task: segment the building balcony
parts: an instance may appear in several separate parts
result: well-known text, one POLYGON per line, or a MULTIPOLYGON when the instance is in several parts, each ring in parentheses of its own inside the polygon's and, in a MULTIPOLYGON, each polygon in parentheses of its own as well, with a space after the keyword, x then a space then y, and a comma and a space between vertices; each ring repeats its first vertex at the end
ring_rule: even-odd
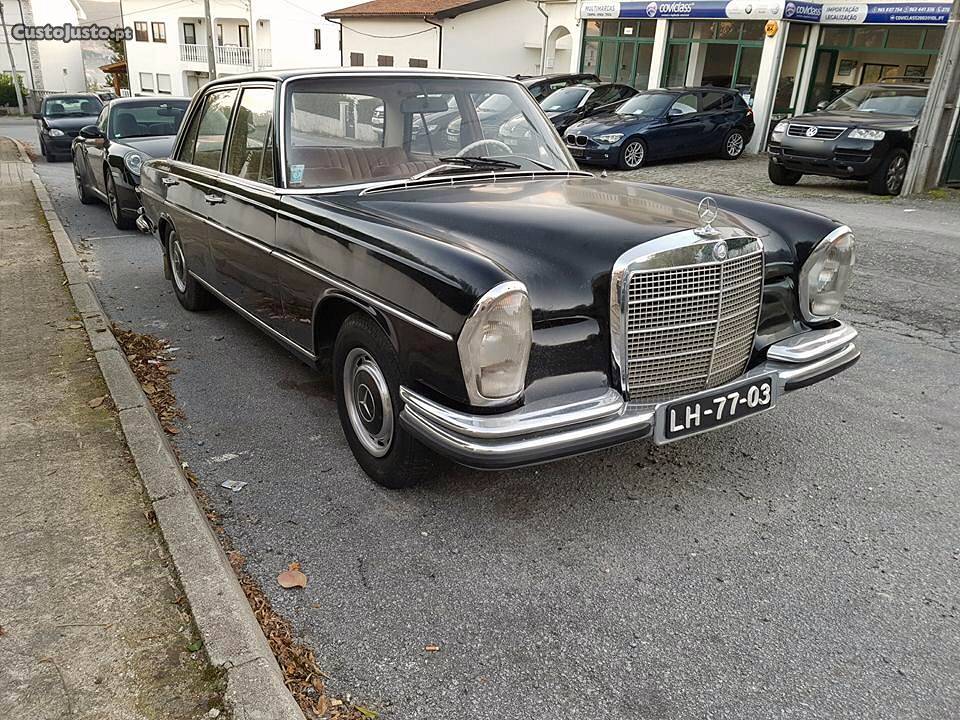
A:
MULTIPOLYGON (((214 57, 217 65, 248 68, 252 66, 252 48, 229 45, 214 47, 214 57)), ((208 60, 206 45, 194 44, 180 44, 180 60, 184 62, 201 64, 206 67, 208 60)), ((257 68, 272 67, 272 48, 256 48, 257 68)))

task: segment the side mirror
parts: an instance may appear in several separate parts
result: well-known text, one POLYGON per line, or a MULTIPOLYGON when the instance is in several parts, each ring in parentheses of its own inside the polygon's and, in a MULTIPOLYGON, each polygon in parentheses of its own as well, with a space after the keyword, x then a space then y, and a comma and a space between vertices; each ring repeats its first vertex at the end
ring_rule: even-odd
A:
POLYGON ((32 118, 36 120, 41 120, 43 116, 41 113, 32 113, 32 118))
POLYGON ((816 108, 817 106, 817 110, 825 110, 829 103, 827 103, 829 102, 824 100, 817 103, 816 108))
POLYGON ((79 132, 79 136, 85 139, 99 139, 103 138, 103 133, 97 125, 90 125, 82 127, 79 132))

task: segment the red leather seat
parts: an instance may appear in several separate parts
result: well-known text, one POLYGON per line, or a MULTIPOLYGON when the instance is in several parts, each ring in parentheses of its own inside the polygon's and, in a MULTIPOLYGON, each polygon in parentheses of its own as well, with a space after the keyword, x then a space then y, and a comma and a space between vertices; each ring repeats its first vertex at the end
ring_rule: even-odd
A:
POLYGON ((369 148, 342 147, 310 147, 306 148, 292 148, 288 161, 290 165, 303 165, 303 186, 324 186, 365 182, 375 178, 404 177, 423 171, 436 165, 436 161, 420 161, 411 159, 401 147, 369 148))

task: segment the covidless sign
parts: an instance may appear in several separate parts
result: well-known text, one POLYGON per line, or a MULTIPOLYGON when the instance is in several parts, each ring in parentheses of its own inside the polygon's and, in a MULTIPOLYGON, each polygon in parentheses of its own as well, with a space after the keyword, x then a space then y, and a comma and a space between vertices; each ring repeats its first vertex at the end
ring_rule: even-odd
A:
POLYGON ((947 24, 951 4, 942 2, 910 3, 871 3, 823 4, 798 0, 653 0, 646 1, 581 0, 580 13, 583 18, 665 19, 720 19, 755 20, 784 19, 790 21, 830 24, 919 24, 936 25, 947 24))

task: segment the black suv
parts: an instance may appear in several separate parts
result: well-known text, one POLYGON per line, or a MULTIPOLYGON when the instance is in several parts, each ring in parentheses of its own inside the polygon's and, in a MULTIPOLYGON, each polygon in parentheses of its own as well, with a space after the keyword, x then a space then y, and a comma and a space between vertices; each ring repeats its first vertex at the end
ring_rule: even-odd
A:
POLYGON ((772 133, 768 151, 768 176, 776 185, 795 185, 806 174, 867 181, 870 192, 883 195, 898 195, 901 190, 918 122, 927 94, 927 86, 910 84, 865 84, 850 90, 816 112, 787 119, 777 124, 772 133))

